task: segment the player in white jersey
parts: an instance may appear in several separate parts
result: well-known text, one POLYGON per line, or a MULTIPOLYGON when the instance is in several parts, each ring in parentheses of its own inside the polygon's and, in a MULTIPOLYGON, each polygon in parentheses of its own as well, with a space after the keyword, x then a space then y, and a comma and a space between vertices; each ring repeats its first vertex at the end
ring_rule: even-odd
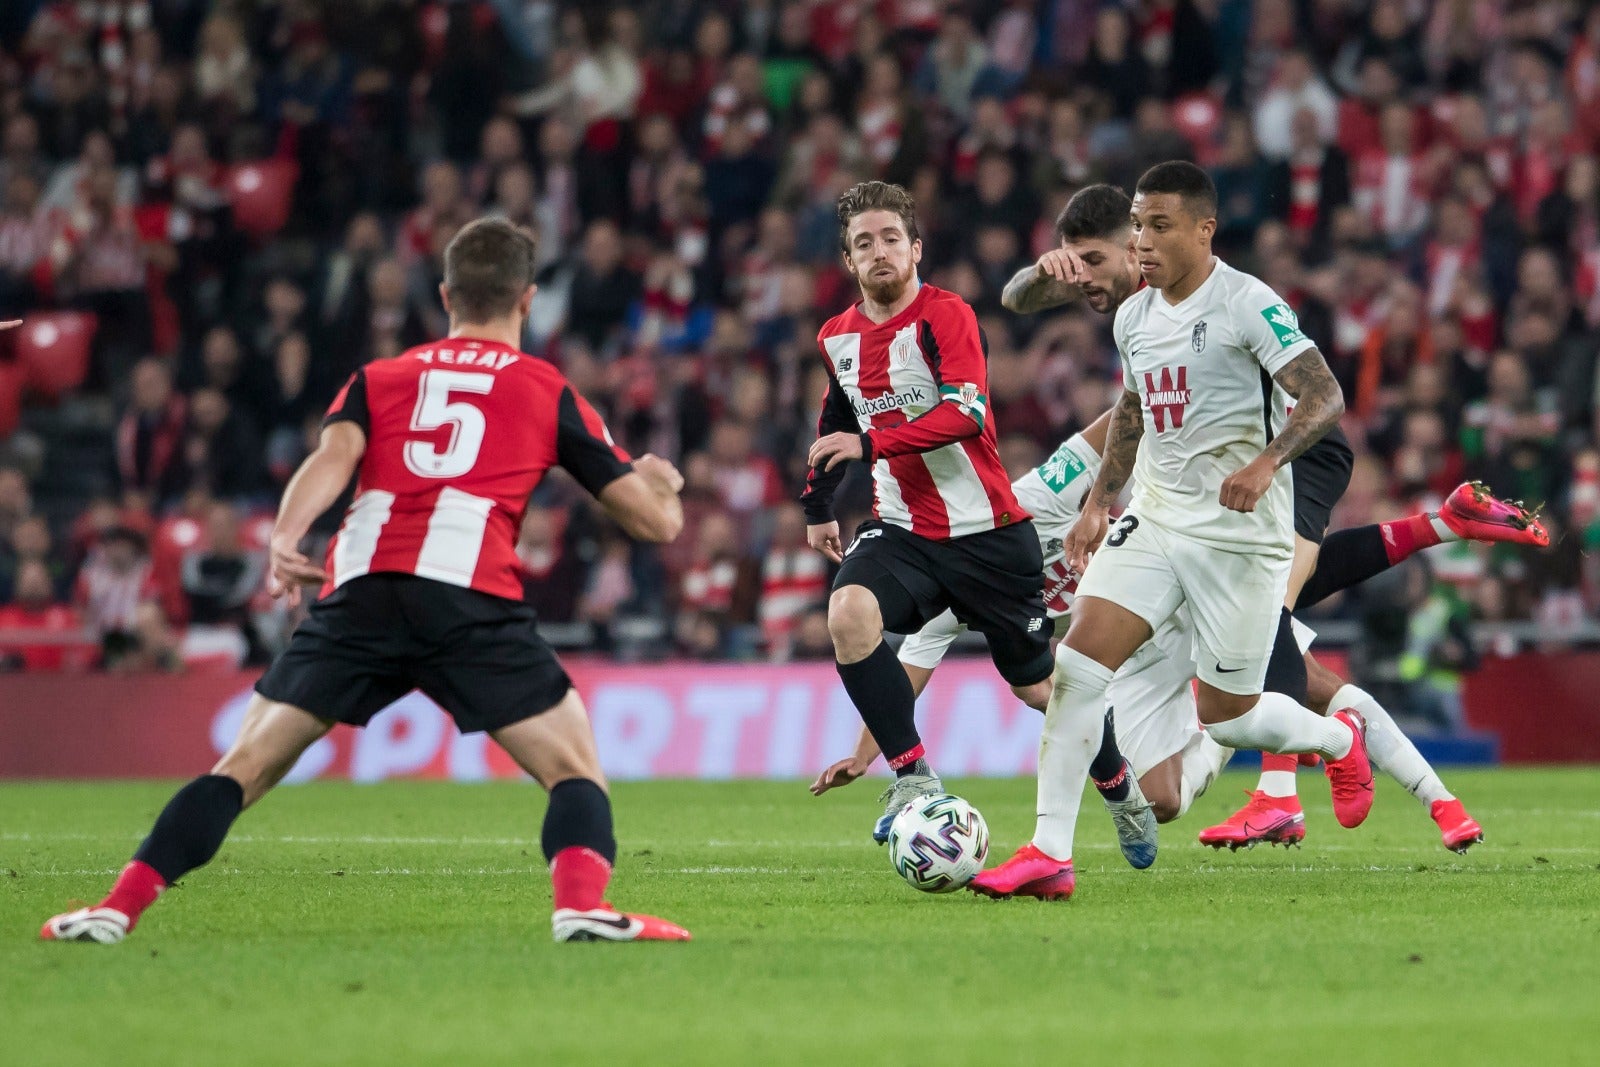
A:
POLYGON ((1085 569, 1067 638, 1057 650, 1057 672, 1040 747, 1038 819, 1033 840, 1009 860, 975 879, 971 888, 988 895, 1066 897, 1075 884, 1070 852, 1078 808, 1111 676, 1185 603, 1193 620, 1199 719, 1223 747, 1316 753, 1328 760, 1336 815, 1351 827, 1364 820, 1373 796, 1360 717, 1345 710, 1326 720, 1288 697, 1262 690, 1293 554, 1292 498, 1285 466, 1333 427, 1344 409, 1340 389, 1315 346, 1298 331, 1287 308, 1268 287, 1216 260, 1209 247, 1216 225, 1216 192, 1207 174, 1190 163, 1160 164, 1142 176, 1132 209, 1136 254, 1147 286, 1118 309, 1114 331, 1124 364, 1124 393, 1112 421, 1100 475, 1066 543, 1068 564, 1085 569), (1274 381, 1297 401, 1278 435, 1272 436, 1268 409, 1274 381), (1132 473, 1134 501, 1113 527, 1108 512, 1132 473))

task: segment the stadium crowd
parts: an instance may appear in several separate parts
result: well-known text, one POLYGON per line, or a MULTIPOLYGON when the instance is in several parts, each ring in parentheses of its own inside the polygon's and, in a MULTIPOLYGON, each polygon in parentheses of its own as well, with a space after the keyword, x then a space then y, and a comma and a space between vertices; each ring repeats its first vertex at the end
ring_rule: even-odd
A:
MULTIPOLYGON (((1053 218, 1075 189, 1102 179, 1128 187, 1150 163, 1188 157, 1210 168, 1221 194, 1218 253, 1284 293, 1344 384, 1359 463, 1337 525, 1362 524, 1430 506, 1466 477, 1545 507, 1556 546, 1540 555, 1456 545, 1339 611, 1363 621, 1373 655, 1405 659, 1413 674, 1447 675, 1472 659, 1466 620, 1534 620, 1551 640, 1578 632, 1600 607, 1600 568, 1584 551, 1600 539, 1600 9, 1565 0, 746 0, 651 0, 627 5, 386 0, 11 0, 0 12, 0 318, 31 317, 0 344, 0 629, 94 635, 10 647, 12 665, 151 667, 209 658, 263 663, 291 621, 261 594, 264 534, 277 494, 314 437, 322 409, 353 368, 443 333, 437 289, 444 245, 462 223, 487 211, 535 230, 544 268, 524 347, 559 364, 628 448, 674 457, 686 476, 686 534, 662 552, 631 545, 559 478, 536 496, 520 538, 531 600, 558 641, 628 654, 781 659, 829 655, 826 560, 808 549, 797 497, 824 380, 816 328, 857 296, 840 260, 834 198, 868 176, 903 183, 915 193, 925 244, 922 276, 972 302, 990 341, 990 398, 1007 464, 1019 473, 1111 404, 1121 386, 1108 323, 1079 307, 1023 319, 1001 309, 1004 282, 1054 244, 1053 218), (79 498, 35 506, 53 476, 51 430, 71 412, 98 429, 104 446, 79 498), (22 372, 30 349, 65 345, 91 320, 82 375, 46 391, 22 372)), ((870 508, 869 479, 855 471, 841 496, 846 530, 870 508)))

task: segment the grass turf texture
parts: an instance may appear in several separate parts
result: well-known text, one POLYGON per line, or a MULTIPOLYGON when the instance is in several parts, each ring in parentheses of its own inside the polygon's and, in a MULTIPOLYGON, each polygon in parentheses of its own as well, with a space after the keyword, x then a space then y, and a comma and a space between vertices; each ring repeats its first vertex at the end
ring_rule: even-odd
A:
MULTIPOLYGON (((1080 829, 1079 896, 1065 904, 922 896, 901 883, 867 835, 875 812, 871 782, 815 800, 797 783, 625 783, 616 788, 621 854, 613 901, 682 921, 697 937, 691 945, 553 945, 548 932, 549 890, 537 844, 543 798, 531 784, 322 784, 284 788, 242 818, 216 861, 167 893, 122 946, 37 943, 37 926, 71 899, 97 900, 171 791, 171 784, 4 784, 0 796, 0 1060, 21 1065, 75 1064, 978 1063, 1286 1063, 1307 1055, 1337 1063, 1591 1063, 1600 1049, 1600 770, 1458 772, 1448 777, 1486 827, 1488 842, 1462 858, 1445 852, 1420 805, 1385 781, 1367 826, 1344 832, 1333 821, 1321 777, 1301 774, 1310 831, 1305 849, 1212 853, 1193 834, 1231 811, 1248 779, 1230 774, 1181 823, 1164 828, 1161 858, 1147 873, 1125 867, 1097 801, 1087 800, 1080 829)), ((988 817, 997 860, 1031 829, 1031 780, 954 782, 988 817)))

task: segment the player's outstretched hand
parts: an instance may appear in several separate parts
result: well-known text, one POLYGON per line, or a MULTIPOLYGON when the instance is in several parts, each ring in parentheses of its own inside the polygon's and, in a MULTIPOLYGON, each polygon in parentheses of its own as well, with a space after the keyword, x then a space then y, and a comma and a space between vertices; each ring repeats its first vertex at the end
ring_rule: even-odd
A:
POLYGON ((807 530, 808 544, 836 564, 842 563, 843 555, 839 524, 836 521, 817 525, 808 525, 807 530))
POLYGON ((1045 252, 1036 263, 1036 271, 1041 278, 1048 277, 1065 284, 1076 285, 1081 284, 1087 277, 1087 272, 1080 257, 1072 251, 1058 247, 1045 252))
POLYGON ((674 493, 680 492, 684 484, 684 477, 670 461, 647 452, 634 460, 633 465, 637 472, 668 487, 674 493))
POLYGON ((863 458, 863 451, 859 433, 837 432, 820 438, 812 444, 808 456, 808 464, 814 468, 820 467, 824 470, 831 470, 841 462, 863 458))
POLYGON ((1098 547, 1107 534, 1109 523, 1109 510, 1104 508, 1085 506, 1069 532, 1063 546, 1067 565, 1080 574, 1084 573, 1090 556, 1098 547))
POLYGON ((1220 503, 1227 509, 1243 512, 1253 512, 1258 502, 1271 486, 1276 469, 1272 461, 1263 457, 1259 457, 1223 480, 1219 494, 1220 503))
POLYGON ((831 789, 847 785, 866 774, 869 768, 854 757, 838 761, 826 768, 808 789, 813 795, 819 796, 831 789))
POLYGON ((291 607, 297 606, 300 600, 300 586, 305 585, 320 585, 328 580, 327 574, 298 550, 298 539, 290 539, 285 535, 273 535, 270 544, 270 570, 268 580, 268 591, 273 598, 286 597, 291 607))

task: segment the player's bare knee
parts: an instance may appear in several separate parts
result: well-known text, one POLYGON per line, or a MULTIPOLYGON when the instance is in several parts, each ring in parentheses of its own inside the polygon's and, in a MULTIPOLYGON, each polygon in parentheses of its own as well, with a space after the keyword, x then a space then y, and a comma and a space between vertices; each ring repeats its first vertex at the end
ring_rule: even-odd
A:
POLYGON ((1180 801, 1178 797, 1167 794, 1163 792, 1153 793, 1146 791, 1146 798, 1150 805, 1156 821, 1161 824, 1172 822, 1179 817, 1180 809, 1180 801))
POLYGON ((1307 653, 1305 657, 1307 672, 1307 705, 1314 711, 1322 715, 1328 714, 1330 702, 1344 683, 1339 676, 1318 662, 1311 654, 1307 653))
POLYGON ((1050 677, 1028 686, 1011 686, 1013 693, 1029 707, 1041 712, 1045 711, 1052 694, 1053 682, 1050 677))
POLYGON ((828 623, 838 660, 843 663, 858 662, 872 653, 882 638, 882 618, 876 598, 870 590, 861 585, 844 585, 833 591, 829 601, 828 623))
POLYGON ((1250 711, 1260 699, 1260 694, 1244 696, 1223 691, 1202 682, 1198 685, 1197 700, 1198 717, 1203 724, 1212 725, 1233 720, 1250 711))

